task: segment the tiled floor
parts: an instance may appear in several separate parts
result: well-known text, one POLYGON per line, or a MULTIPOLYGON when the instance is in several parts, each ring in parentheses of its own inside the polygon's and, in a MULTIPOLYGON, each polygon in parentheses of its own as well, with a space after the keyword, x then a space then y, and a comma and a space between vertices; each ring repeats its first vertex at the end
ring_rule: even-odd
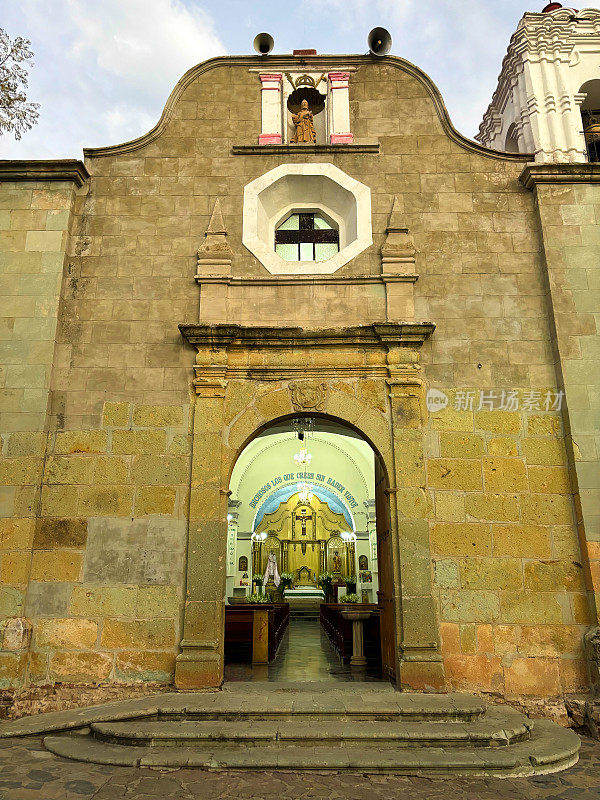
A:
POLYGON ((225 681, 332 681, 377 680, 377 678, 360 673, 351 672, 350 667, 342 663, 321 626, 318 620, 291 620, 288 630, 282 642, 276 659, 268 665, 230 664, 225 667, 225 681))

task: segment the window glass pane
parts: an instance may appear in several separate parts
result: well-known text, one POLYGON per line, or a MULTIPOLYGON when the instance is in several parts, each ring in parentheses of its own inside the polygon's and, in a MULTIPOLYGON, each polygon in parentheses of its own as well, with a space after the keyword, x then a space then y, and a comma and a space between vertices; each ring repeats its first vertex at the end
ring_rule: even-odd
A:
POLYGON ((300 261, 310 261, 314 260, 313 253, 313 244, 309 243, 301 242, 300 245, 300 261))
POLYGON ((276 253, 283 259, 287 261, 298 261, 298 244, 276 244, 276 253))
POLYGON ((299 230, 299 214, 292 214, 289 218, 282 223, 278 228, 280 230, 299 230))
POLYGON ((332 225, 328 222, 322 217, 318 215, 315 215, 314 220, 314 229, 332 229, 332 225))
POLYGON ((316 261, 324 261, 335 256, 338 252, 338 245, 335 243, 316 243, 315 246, 316 261))

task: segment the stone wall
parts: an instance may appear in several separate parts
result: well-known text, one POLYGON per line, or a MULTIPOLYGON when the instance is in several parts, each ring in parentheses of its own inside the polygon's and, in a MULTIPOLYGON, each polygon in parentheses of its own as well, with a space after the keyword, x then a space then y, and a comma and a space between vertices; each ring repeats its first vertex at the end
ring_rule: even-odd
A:
MULTIPOLYGON (((449 125, 436 92, 418 70, 399 60, 356 58, 350 83, 351 123, 356 142, 377 140, 381 153, 331 147, 322 153, 231 148, 256 143, 260 130, 260 83, 250 59, 217 60, 194 69, 179 83, 155 132, 131 144, 86 153, 90 180, 74 197, 68 242, 66 216, 72 196, 51 199, 41 218, 34 184, 19 183, 4 203, 22 205, 0 219, 32 229, 8 231, 10 270, 27 269, 24 292, 43 290, 37 273, 49 269, 53 282, 39 308, 51 304, 59 323, 54 354, 52 325, 37 334, 33 367, 43 366, 43 385, 23 383, 27 354, 19 352, 6 370, 9 410, 0 466, 8 480, 2 547, 3 617, 25 615, 34 623, 31 653, 4 653, 5 682, 157 680, 171 679, 180 637, 190 476, 189 409, 195 351, 182 340, 177 325, 199 321, 316 327, 386 321, 385 287, 379 283, 382 248, 393 203, 416 245, 415 320, 436 322, 436 333, 423 345, 420 373, 427 385, 447 393, 449 407, 424 417, 423 428, 394 409, 396 428, 407 425, 397 486, 403 559, 429 551, 410 536, 430 536, 433 590, 443 638, 446 674, 450 686, 514 693, 557 694, 586 686, 581 641, 586 624, 594 621, 586 602, 583 565, 588 554, 580 550, 563 427, 564 413, 480 410, 455 411, 456 391, 543 392, 559 390, 544 247, 569 260, 574 224, 592 248, 595 233, 584 217, 595 203, 554 205, 555 220, 543 236, 533 194, 518 181, 525 162, 520 156, 498 156, 463 140, 449 125), (372 189, 373 244, 328 281, 261 287, 267 271, 241 243, 243 186, 281 163, 329 161, 372 189), (217 289, 195 286, 197 257, 216 197, 221 203, 237 290, 228 307, 217 289), (11 423, 13 412, 42 414, 23 428, 11 423), (61 219, 61 237, 38 234, 61 219), (56 309, 66 247, 60 311, 56 309)), ((222 506, 221 487, 201 484, 220 439, 215 420, 205 420, 197 407, 194 421, 198 443, 193 524, 197 542, 222 506)), ((196 551, 187 598, 198 599, 208 637, 223 600, 216 589, 205 602, 202 586, 204 563, 196 551)), ((587 327, 587 291, 577 296, 583 328, 575 332, 584 359, 595 352, 587 327)), ((235 389, 248 404, 266 385, 255 378, 235 389)), ((229 353, 231 367, 252 368, 253 353, 229 353)), ((593 279, 589 258, 568 273, 573 280, 593 279)), ((205 568, 221 570, 217 538, 202 551, 214 555, 205 568)), ((431 598, 419 575, 408 592, 431 598)), ((19 342, 35 321, 8 328, 19 342)), ((26 298, 23 320, 37 301, 26 298)), ((339 418, 352 418, 350 399, 339 418)), ((402 578, 411 587, 411 563, 402 578)), ((216 655, 210 679, 220 674, 216 655)))

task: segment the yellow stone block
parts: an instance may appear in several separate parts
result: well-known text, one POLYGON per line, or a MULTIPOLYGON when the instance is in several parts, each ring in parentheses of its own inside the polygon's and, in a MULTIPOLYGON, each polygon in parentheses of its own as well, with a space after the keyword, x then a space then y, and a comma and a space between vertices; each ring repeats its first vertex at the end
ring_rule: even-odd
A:
POLYGON ((103 453, 107 451, 108 437, 108 432, 100 430, 70 430, 57 433, 55 438, 54 451, 54 455, 61 455, 95 453, 103 453))
POLYGON ((581 656, 583 647, 582 631, 579 626, 559 625, 561 626, 523 626, 519 644, 519 652, 526 656, 547 656, 552 657, 581 656))
POLYGON ((461 585, 466 589, 511 590, 517 590, 523 588, 522 562, 515 558, 471 558, 460 562, 461 585))
POLYGON ((0 458, 0 486, 10 486, 33 485, 39 484, 41 478, 43 462, 41 458, 29 457, 23 457, 19 458, 0 458))
POLYGON ((512 625, 496 625, 493 629, 494 651, 498 656, 513 655, 517 653, 521 630, 520 626, 512 625))
POLYGON ((486 492, 507 492, 526 491, 528 487, 525 465, 522 460, 511 458, 487 457, 483 459, 483 470, 486 492))
POLYGON ((441 456, 451 458, 461 458, 465 459, 478 458, 484 455, 485 451, 485 444, 483 436, 475 434, 464 434, 453 432, 441 432, 440 439, 441 456))
POLYGON ((7 453, 7 457, 34 456, 44 456, 47 438, 47 433, 28 431, 11 432, 8 442, 7 453))
POLYGON ((493 524, 492 528, 493 546, 493 556, 513 556, 519 558, 550 558, 552 554, 552 542, 550 528, 546 526, 526 524, 502 525, 493 524))
POLYGON ((112 434, 112 450, 113 454, 157 454, 164 453, 166 449, 166 431, 162 430, 149 430, 114 430, 112 434))
POLYGON ((435 516, 437 520, 448 522, 461 522, 465 521, 465 495, 454 492, 449 492, 435 491, 435 516))
POLYGON ((71 650, 90 649, 96 647, 98 627, 97 622, 87 619, 74 618, 58 619, 41 619, 36 621, 34 628, 34 649, 64 649, 71 650))
POLYGON ((522 521, 538 524, 566 525, 573 522, 574 518, 573 513, 573 505, 571 496, 567 495, 541 494, 524 495, 521 499, 522 515, 522 521))
POLYGON ((189 483, 189 458, 174 456, 139 456, 134 459, 132 470, 132 478, 135 483, 140 484, 171 485, 189 483))
POLYGON ((500 596, 501 606, 501 622, 530 625, 535 624, 561 624, 563 620, 563 608, 560 595, 548 592, 541 593, 537 591, 503 591, 500 596))
POLYGON ((469 411, 460 411, 456 410, 450 405, 442 410, 430 413, 429 418, 429 425, 432 430, 446 431, 469 432, 473 432, 473 412, 469 411))
POLYGON ((488 442, 488 454, 491 456, 510 457, 514 457, 518 456, 518 448, 515 440, 507 437, 493 437, 488 442))
POLYGON ((145 651, 122 651, 117 653, 115 657, 115 665, 117 674, 124 677, 147 681, 169 681, 174 675, 176 654, 172 651, 163 652, 155 651, 144 652, 145 651))
POLYGON ((42 516, 61 517, 76 517, 79 500, 79 487, 64 485, 42 486, 42 516))
POLYGON ((133 503, 133 487, 127 486, 90 486, 81 488, 79 496, 78 511, 78 516, 131 516, 133 503))
MULTIPOLYGON (((125 617, 132 617, 136 615, 138 602, 138 588, 132 586, 112 587, 81 585, 74 585, 70 600, 69 611, 71 615, 84 617, 118 615, 125 617)), ((170 587, 155 587, 166 590, 170 587)))
POLYGON ((476 632, 476 628, 475 624, 460 624, 460 648, 463 653, 475 653, 477 649, 476 632))
POLYGON ((168 447, 168 453, 174 455, 190 455, 192 448, 192 437, 187 434, 176 434, 172 439, 168 447))
POLYGON ((491 521, 518 521, 520 513, 518 498, 513 495, 484 493, 486 494, 472 493, 465 494, 465 509, 467 516, 480 520, 491 521))
POLYGON ((30 553, 25 551, 15 551, 2 554, 0 573, 0 582, 5 585, 18 586, 26 584, 28 580, 30 561, 30 553))
POLYGON ((491 534, 490 525, 474 523, 437 523, 432 526, 431 541, 431 549, 433 554, 440 555, 461 555, 465 556, 480 555, 491 555, 491 534))
POLYGON ((256 404, 261 415, 266 419, 273 419, 289 413, 293 410, 291 405, 290 392, 287 390, 280 390, 276 391, 271 391, 257 398, 256 404))
POLYGON ((527 432, 528 436, 540 436, 549 435, 553 436, 560 435, 561 431, 560 419, 557 415, 544 414, 542 415, 530 415, 527 419, 527 432))
POLYGON ((182 406, 135 405, 133 413, 133 425, 141 427, 169 427, 182 426, 184 417, 182 406))
POLYGON ((75 485, 90 485, 93 481, 94 461, 84 456, 52 456, 47 459, 44 475, 44 482, 50 485, 54 484, 75 485))
POLYGON ((162 650, 175 645, 175 626, 173 620, 166 619, 144 620, 125 620, 105 618, 101 638, 101 646, 110 649, 139 649, 162 650))
POLYGON ((129 419, 131 404, 124 402, 105 402, 103 410, 103 421, 102 423, 104 427, 126 427, 129 423, 129 419))
POLYGON ((586 625, 591 624, 595 617, 592 613, 590 606, 590 599, 587 593, 575 593, 571 595, 571 600, 573 620, 572 621, 577 624, 586 625))
POLYGON ((483 489, 481 465, 481 460, 457 459, 440 459, 427 459, 427 483, 430 488, 474 491, 483 489))
POLYGON ((31 581, 79 581, 83 559, 83 555, 77 552, 62 550, 52 551, 34 551, 31 569, 31 581))
POLYGON ((129 467, 128 460, 120 457, 102 456, 94 459, 94 471, 93 480, 94 484, 110 485, 130 483, 129 467))
POLYGON ((559 695, 561 691, 559 668, 557 659, 529 658, 515 658, 510 664, 506 666, 504 671, 506 691, 514 695, 530 695, 539 697, 559 695))
POLYGON ((577 532, 574 526, 569 525, 559 526, 557 525, 552 527, 552 533, 553 549, 552 556, 557 559, 570 560, 581 560, 581 551, 577 532))
POLYGON ((107 679, 112 671, 113 663, 113 654, 94 652, 55 652, 50 658, 49 671, 49 679, 73 682, 88 683, 107 679))
POLYGON ((555 438, 524 438, 522 441, 522 452, 528 464, 547 465, 561 465, 566 464, 566 454, 563 440, 555 438))
POLYGON ((174 515, 177 488, 168 486, 143 486, 138 488, 136 495, 135 506, 135 517, 153 514, 161 514, 174 515))
POLYGON ((493 433, 499 433, 516 434, 520 432, 521 428, 521 420, 519 412, 513 412, 497 410, 493 411, 482 411, 476 411, 474 419, 475 429, 493 433))
POLYGON ((530 491, 538 493, 549 493, 566 494, 570 492, 571 488, 568 470, 566 466, 528 466, 528 472, 530 491))
POLYGON ((585 587, 582 567, 576 563, 564 561, 534 561, 524 563, 524 573, 525 589, 542 592, 563 590, 568 591, 583 591, 585 587))
POLYGON ((30 549, 33 541, 35 526, 35 519, 31 518, 0 518, 0 549, 7 550, 30 549))

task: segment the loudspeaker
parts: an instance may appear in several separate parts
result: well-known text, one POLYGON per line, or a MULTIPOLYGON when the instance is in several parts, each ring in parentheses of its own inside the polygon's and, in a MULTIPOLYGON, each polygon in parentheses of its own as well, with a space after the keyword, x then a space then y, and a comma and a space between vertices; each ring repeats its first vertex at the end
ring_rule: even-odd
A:
POLYGON ((392 43, 392 38, 390 33, 384 28, 380 27, 376 27, 369 33, 367 41, 370 53, 377 56, 384 56, 390 51, 392 43))
POLYGON ((274 38, 269 34, 265 32, 258 34, 255 38, 253 44, 255 51, 261 55, 268 55, 272 50, 274 46, 274 38))

